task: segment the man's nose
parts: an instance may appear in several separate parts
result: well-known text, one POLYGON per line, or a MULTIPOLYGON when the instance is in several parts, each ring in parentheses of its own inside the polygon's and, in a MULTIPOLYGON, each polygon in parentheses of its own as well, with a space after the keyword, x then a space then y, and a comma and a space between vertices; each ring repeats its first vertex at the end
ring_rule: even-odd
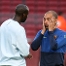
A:
POLYGON ((49 21, 46 19, 45 22, 46 23, 49 21))

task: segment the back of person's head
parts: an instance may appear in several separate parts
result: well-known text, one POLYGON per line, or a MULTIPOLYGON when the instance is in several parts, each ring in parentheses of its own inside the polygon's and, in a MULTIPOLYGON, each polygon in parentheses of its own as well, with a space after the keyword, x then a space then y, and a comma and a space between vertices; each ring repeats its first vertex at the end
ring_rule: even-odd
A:
POLYGON ((14 20, 18 21, 20 23, 25 22, 25 20, 26 20, 28 15, 29 9, 26 5, 22 4, 18 4, 20 5, 17 5, 15 11, 15 15, 14 20))
POLYGON ((28 13, 29 9, 26 5, 22 4, 18 4, 20 5, 17 5, 15 10, 15 14, 19 16, 23 14, 24 13, 28 13))
POLYGON ((62 11, 58 11, 58 15, 62 15, 64 13, 62 11))

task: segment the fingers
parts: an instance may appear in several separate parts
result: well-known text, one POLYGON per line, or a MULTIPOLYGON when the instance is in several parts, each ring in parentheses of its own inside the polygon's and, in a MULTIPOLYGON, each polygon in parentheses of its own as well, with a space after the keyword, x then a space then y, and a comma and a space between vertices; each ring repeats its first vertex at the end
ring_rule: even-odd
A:
POLYGON ((43 29, 45 29, 44 18, 43 20, 43 29))
POLYGON ((52 17, 49 22, 49 31, 53 31, 55 27, 55 19, 56 18, 52 17))
POLYGON ((55 18, 52 17, 49 21, 49 26, 52 25, 56 24, 55 23, 55 18))
POLYGON ((43 28, 44 26, 44 18, 43 20, 43 28))
POLYGON ((51 23, 52 21, 52 24, 55 20, 55 18, 53 16, 50 20, 51 23))
POLYGON ((32 58, 32 54, 30 54, 26 57, 24 58, 27 59, 28 57, 28 59, 32 58))
POLYGON ((41 33, 41 34, 45 34, 44 33, 46 29, 44 23, 44 18, 43 21, 43 27, 41 33))

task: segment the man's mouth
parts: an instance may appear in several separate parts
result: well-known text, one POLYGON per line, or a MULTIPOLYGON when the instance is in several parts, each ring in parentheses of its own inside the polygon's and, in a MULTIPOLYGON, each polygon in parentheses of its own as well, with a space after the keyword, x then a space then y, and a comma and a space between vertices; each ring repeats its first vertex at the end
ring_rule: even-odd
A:
POLYGON ((46 29, 48 29, 48 26, 45 26, 46 29))
POLYGON ((48 26, 46 26, 44 27, 48 28, 48 26))

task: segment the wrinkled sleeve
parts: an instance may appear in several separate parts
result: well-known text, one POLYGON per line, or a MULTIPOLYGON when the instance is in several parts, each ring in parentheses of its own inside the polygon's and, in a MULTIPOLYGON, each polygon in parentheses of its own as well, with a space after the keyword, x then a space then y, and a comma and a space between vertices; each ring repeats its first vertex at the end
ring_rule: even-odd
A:
POLYGON ((49 34, 50 46, 52 50, 56 50, 57 48, 57 43, 55 39, 54 40, 54 36, 53 31, 49 31, 49 34))
POLYGON ((50 41, 51 49, 56 50, 62 48, 65 52, 66 50, 64 47, 66 47, 66 33, 62 33, 58 36, 57 37, 57 41, 54 37, 54 35, 52 31, 50 32, 49 33, 49 37, 50 41))
POLYGON ((17 38, 17 47, 19 50, 21 55, 24 57, 29 55, 30 46, 27 41, 26 34, 24 28, 23 28, 16 34, 18 34, 16 38, 17 38))
MULTIPOLYGON (((57 48, 62 48, 65 49, 62 47, 66 47, 66 33, 63 34, 63 32, 59 37, 56 42, 57 42, 58 46, 57 44, 57 48)), ((66 49, 65 50, 66 52, 66 49)))

